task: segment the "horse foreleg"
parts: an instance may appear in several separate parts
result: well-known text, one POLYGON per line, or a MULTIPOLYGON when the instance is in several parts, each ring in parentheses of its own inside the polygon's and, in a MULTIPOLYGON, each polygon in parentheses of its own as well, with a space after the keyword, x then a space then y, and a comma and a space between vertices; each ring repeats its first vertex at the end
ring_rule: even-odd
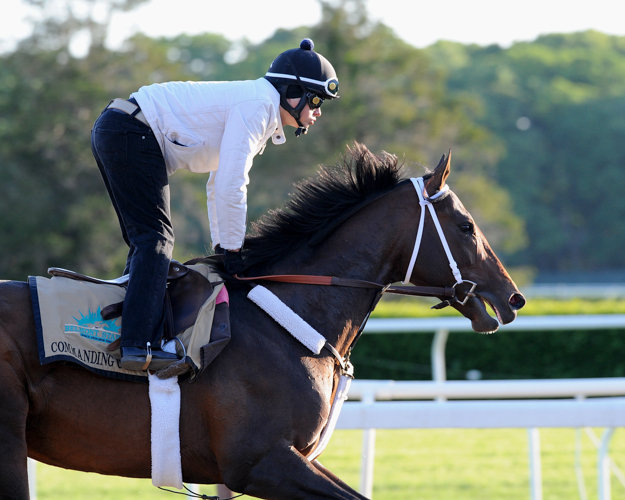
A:
POLYGON ((3 500, 29 500, 27 460, 27 451, 23 431, 21 437, 11 429, 7 430, 6 426, 3 425, 0 429, 0 458, 0 498, 3 500))
POLYGON ((270 453, 249 469, 243 480, 228 481, 240 475, 242 470, 236 468, 223 475, 226 484, 230 489, 252 496, 269 500, 320 500, 324 499, 343 500, 362 500, 366 498, 345 485, 342 481, 332 479, 323 467, 314 466, 292 446, 283 445, 275 447, 270 453))
POLYGON ((26 415, 28 404, 24 393, 19 391, 12 380, 0 373, 0 498, 9 500, 25 500, 29 499, 27 460, 27 448, 25 432, 26 415))

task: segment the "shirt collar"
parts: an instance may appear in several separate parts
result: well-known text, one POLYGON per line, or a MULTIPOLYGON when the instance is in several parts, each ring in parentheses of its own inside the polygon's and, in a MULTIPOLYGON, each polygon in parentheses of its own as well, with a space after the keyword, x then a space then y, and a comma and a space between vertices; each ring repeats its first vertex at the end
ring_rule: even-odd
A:
POLYGON ((269 92, 276 110, 276 117, 277 125, 276 129, 272 135, 272 143, 278 145, 286 143, 286 136, 284 132, 283 127, 281 120, 280 113, 280 95, 273 85, 266 79, 263 77, 259 79, 261 81, 270 88, 269 92))
POLYGON ((272 136, 272 140, 273 144, 278 145, 283 144, 286 142, 286 138, 282 125, 280 117, 280 115, 278 115, 278 124, 276 129, 272 136))

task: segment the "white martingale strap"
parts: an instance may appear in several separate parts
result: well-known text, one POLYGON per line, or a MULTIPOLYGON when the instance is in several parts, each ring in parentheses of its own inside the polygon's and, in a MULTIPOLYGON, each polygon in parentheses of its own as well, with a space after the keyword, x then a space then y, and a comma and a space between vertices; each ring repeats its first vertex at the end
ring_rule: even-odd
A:
POLYGON ((311 462, 320 456, 327 446, 335 428, 344 403, 348 398, 348 393, 353 377, 344 375, 340 375, 339 381, 331 407, 327 422, 320 435, 316 446, 306 458, 311 462))
POLYGON ((275 295, 271 291, 260 285, 256 285, 248 294, 248 298, 270 315, 273 319, 290 333, 294 337, 315 354, 319 354, 326 343, 326 339, 309 324, 299 316, 275 295))
POLYGON ((434 206, 432 202, 441 196, 449 190, 449 186, 447 184, 435 194, 428 198, 425 188, 423 177, 418 178, 410 178, 415 188, 420 201, 421 209, 419 225, 414 249, 409 264, 405 278, 402 283, 408 283, 413 272, 417 258, 422 239, 425 219, 425 207, 429 209, 431 215, 448 259, 449 264, 457 284, 463 283, 462 276, 452 255, 436 213, 434 206))

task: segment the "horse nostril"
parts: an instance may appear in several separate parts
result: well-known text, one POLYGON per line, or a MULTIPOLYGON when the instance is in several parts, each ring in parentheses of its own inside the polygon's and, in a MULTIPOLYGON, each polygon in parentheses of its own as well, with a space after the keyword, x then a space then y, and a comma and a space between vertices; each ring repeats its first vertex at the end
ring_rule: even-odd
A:
POLYGON ((526 303, 526 301, 522 294, 518 293, 513 293, 509 300, 509 304, 512 310, 518 310, 524 307, 526 303))

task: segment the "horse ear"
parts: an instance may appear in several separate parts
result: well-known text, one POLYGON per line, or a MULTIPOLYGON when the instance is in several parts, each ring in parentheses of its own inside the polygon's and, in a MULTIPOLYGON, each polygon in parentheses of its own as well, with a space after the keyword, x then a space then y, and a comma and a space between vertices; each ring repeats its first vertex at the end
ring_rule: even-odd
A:
POLYGON ((425 189, 429 196, 433 196, 444 187, 446 180, 449 175, 450 171, 451 148, 447 156, 443 155, 440 160, 437 166, 428 180, 425 186, 425 189))

